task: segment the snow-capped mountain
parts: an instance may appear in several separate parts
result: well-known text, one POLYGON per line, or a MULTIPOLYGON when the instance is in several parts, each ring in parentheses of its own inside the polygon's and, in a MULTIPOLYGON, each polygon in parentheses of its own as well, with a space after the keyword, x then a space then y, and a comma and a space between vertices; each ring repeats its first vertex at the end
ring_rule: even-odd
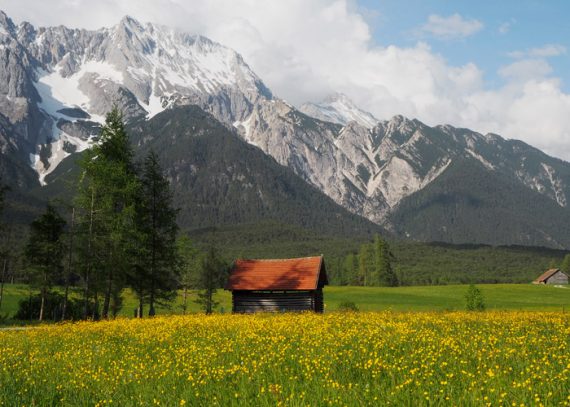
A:
POLYGON ((27 151, 41 182, 69 153, 86 149, 113 103, 117 104, 130 121, 149 118, 168 107, 178 104, 198 104, 229 122, 245 119, 259 99, 271 98, 270 92, 236 52, 204 37, 191 35, 148 23, 144 25, 129 17, 124 17, 116 26, 95 31, 71 29, 62 26, 37 29, 27 22, 17 26, 3 13, 0 17, 0 59, 8 68, 0 85, 0 112, 15 123, 24 117, 28 123, 20 137, 28 141, 23 149, 27 151))
MULTIPOLYGON (((412 237, 421 233, 400 217, 404 207, 419 213, 429 205, 417 197, 446 180, 445 193, 453 195, 455 178, 477 173, 484 180, 501 179, 502 190, 528 191, 528 195, 555 205, 552 213, 562 210, 566 213, 570 187, 570 164, 553 158, 519 141, 506 140, 494 134, 483 135, 470 130, 444 126, 429 127, 419 121, 397 116, 381 122, 358 107, 344 95, 336 94, 317 104, 305 104, 299 110, 273 95, 237 52, 207 39, 125 17, 115 26, 94 31, 71 29, 63 27, 36 28, 26 22, 16 25, 0 11, 0 169, 17 178, 16 183, 27 187, 35 174, 41 183, 67 156, 87 148, 95 139, 105 115, 115 103, 131 123, 143 123, 165 109, 194 104, 211 114, 240 137, 264 152, 352 212, 412 237), (421 201, 422 207, 413 206, 421 201)), ((517 238, 507 241, 516 243, 553 242, 552 222, 521 229, 517 238), (541 236, 534 240, 525 235, 541 236)), ((442 199, 448 209, 454 200, 442 199)), ((524 195, 518 202, 529 207, 524 195)), ((481 197, 476 196, 468 202, 478 202, 481 197)))
POLYGON ((364 127, 371 128, 377 124, 379 120, 375 118, 372 114, 361 109, 351 100, 345 95, 341 93, 336 93, 329 96, 318 103, 305 103, 298 109, 307 115, 321 120, 335 123, 345 125, 352 121, 356 122, 364 127))

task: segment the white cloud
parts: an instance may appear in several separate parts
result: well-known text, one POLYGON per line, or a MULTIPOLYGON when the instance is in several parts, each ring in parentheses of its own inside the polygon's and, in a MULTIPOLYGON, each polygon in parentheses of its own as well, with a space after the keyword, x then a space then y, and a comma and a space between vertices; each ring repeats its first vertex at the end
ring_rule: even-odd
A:
POLYGON ((499 26, 498 30, 500 34, 505 34, 509 32, 511 27, 511 23, 509 22, 504 22, 506 23, 503 23, 499 26))
POLYGON ((501 34, 506 34, 511 30, 512 26, 516 23, 516 19, 512 18, 511 19, 500 24, 498 31, 501 34))
POLYGON ((452 39, 460 39, 468 37, 480 31, 483 27, 483 23, 474 19, 469 20, 465 19, 459 14, 454 14, 448 17, 433 14, 428 17, 428 21, 421 28, 421 32, 432 35, 437 38, 449 40, 452 39))
POLYGON ((537 48, 533 48, 523 51, 515 51, 508 53, 508 56, 515 58, 528 58, 526 57, 535 58, 543 58, 554 57, 566 54, 567 50, 565 46, 558 44, 548 44, 537 48))
MULTIPOLYGON (((501 88, 486 89, 483 72, 474 62, 454 67, 422 41, 412 47, 378 46, 372 40, 369 24, 352 0, 291 0, 287 1, 221 0, 200 1, 178 0, 100 0, 96 2, 85 0, 55 0, 40 2, 29 0, 2 0, 2 8, 17 21, 28 20, 37 25, 60 25, 93 28, 115 24, 126 13, 138 19, 173 26, 192 33, 200 33, 236 49, 276 94, 297 105, 307 101, 316 101, 334 91, 342 92, 350 96, 355 102, 381 119, 386 119, 396 114, 417 118, 431 125, 446 123, 485 132, 494 132, 509 138, 518 138, 560 157, 570 159, 570 96, 562 91, 560 82, 552 76, 552 67, 543 59, 561 48, 529 50, 516 61, 501 68, 499 73, 505 82, 501 88)), ((481 29, 482 23, 468 19, 468 28, 454 30, 465 36, 481 29)), ((441 35, 454 31, 441 29, 441 35)), ((461 22, 465 22, 464 18, 451 16, 461 22)))
POLYGON ((552 72, 552 68, 545 60, 539 59, 524 59, 500 68, 498 73, 503 77, 510 81, 515 80, 521 82, 547 77, 552 72))

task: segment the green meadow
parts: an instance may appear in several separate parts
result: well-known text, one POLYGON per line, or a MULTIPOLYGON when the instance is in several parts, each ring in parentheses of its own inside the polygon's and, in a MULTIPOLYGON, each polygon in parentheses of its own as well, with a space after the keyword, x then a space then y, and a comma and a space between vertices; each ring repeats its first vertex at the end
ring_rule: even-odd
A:
MULTIPOLYGON (((385 310, 402 311, 455 311, 464 309, 467 285, 447 285, 443 286, 378 287, 334 286, 328 286, 324 288, 325 304, 325 311, 336 311, 342 302, 353 302, 361 311, 381 311, 385 310)), ((490 284, 486 285, 478 285, 483 294, 487 310, 553 311, 570 311, 570 286, 548 286, 525 284, 490 284)), ((20 284, 9 285, 4 286, 4 294, 0 310, 0 315, 11 317, 16 313, 19 301, 29 297, 30 291, 28 286, 20 284)), ((231 293, 219 289, 215 298, 219 303, 217 312, 231 312, 231 293)), ((133 316, 136 305, 136 298, 127 289, 124 293, 124 302, 121 312, 121 316, 133 316)), ((169 306, 158 307, 158 314, 182 314, 182 293, 180 292, 175 302, 169 306)), ((188 312, 199 312, 199 306, 196 302, 196 292, 190 292, 188 298, 188 312)), ((71 294, 79 298, 79 290, 71 294)))

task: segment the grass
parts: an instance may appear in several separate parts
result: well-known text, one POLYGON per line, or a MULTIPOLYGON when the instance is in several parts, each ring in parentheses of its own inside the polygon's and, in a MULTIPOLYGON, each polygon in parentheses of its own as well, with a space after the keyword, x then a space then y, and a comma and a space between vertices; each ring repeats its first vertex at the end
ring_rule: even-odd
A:
POLYGON ((122 318, 112 321, 54 324, 23 331, 0 331, 0 405, 27 405, 101 406, 105 405, 230 406, 246 405, 265 406, 377 405, 422 406, 452 405, 471 406, 490 405, 523 406, 532 405, 559 406, 569 405, 570 371, 570 313, 492 311, 480 313, 388 312, 310 314, 205 315, 171 316, 139 320, 122 318))
MULTIPOLYGON (((329 286, 324 289, 325 311, 337 310, 341 302, 348 301, 354 302, 361 311, 373 311, 391 310, 398 311, 439 311, 462 310, 465 306, 465 295, 468 285, 448 285, 448 286, 378 287, 329 286)), ((483 294, 487 308, 492 310, 555 311, 570 310, 570 286, 559 287, 525 284, 478 285, 483 294)), ((29 286, 19 284, 5 286, 4 295, 0 315, 13 316, 17 310, 19 300, 29 297, 29 286)), ((125 290, 123 307, 120 315, 128 317, 133 316, 137 303, 136 298, 129 290, 125 290)), ((231 312, 231 293, 219 289, 215 299, 220 303, 216 311, 231 312)), ((157 314, 181 314, 182 296, 180 292, 175 303, 168 307, 158 307, 157 314)), ((199 312, 199 305, 195 303, 196 293, 191 291, 188 302, 189 312, 199 312)), ((74 295, 80 295, 77 291, 74 295)))
MULTIPOLYGON (((328 310, 338 308, 338 304, 343 301, 352 301, 356 303, 359 309, 369 311, 392 310, 397 311, 436 311, 463 310, 465 306, 465 296, 468 285, 449 285, 447 286, 421 286, 389 288, 385 287, 325 287, 325 302, 328 310)), ((477 285, 482 291, 487 309, 494 310, 551 311, 570 311, 570 285, 564 288, 550 286, 526 284, 488 284, 486 285, 477 285)))

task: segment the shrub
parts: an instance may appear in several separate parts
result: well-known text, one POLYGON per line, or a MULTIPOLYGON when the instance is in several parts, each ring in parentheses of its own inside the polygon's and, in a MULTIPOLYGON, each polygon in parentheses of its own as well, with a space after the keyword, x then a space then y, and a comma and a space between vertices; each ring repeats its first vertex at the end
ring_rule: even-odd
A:
MULTIPOLYGON (((41 297, 39 294, 20 300, 18 310, 14 317, 15 319, 24 320, 31 320, 38 319, 41 302, 41 297)), ((47 295, 44 308, 45 320, 59 321, 61 319, 64 296, 55 292, 51 292, 47 295)), ((82 300, 69 298, 68 301, 66 315, 66 319, 73 320, 77 320, 82 319, 84 311, 84 304, 82 300)), ((90 303, 89 311, 91 314, 92 308, 90 303)))
POLYGON ((341 311, 357 312, 359 311, 358 307, 355 302, 349 301, 344 301, 339 304, 338 309, 341 311))
POLYGON ((485 311, 485 306, 483 296, 481 290, 475 286, 476 285, 471 284, 468 289, 465 297, 466 299, 466 311, 485 311))

